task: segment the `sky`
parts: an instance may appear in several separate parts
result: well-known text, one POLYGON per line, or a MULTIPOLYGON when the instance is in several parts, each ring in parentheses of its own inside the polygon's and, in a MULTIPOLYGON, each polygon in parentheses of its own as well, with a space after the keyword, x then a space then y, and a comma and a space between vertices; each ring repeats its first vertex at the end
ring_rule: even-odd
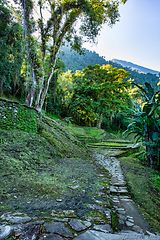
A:
POLYGON ((115 59, 123 60, 137 64, 141 66, 156 70, 160 72, 160 0, 127 0, 126 4, 120 6, 120 13, 121 17, 119 22, 117 22, 111 29, 108 25, 104 25, 97 39, 98 43, 97 45, 89 44, 90 43, 84 44, 84 47, 92 51, 97 52, 100 56, 104 56, 106 60, 110 60, 115 59))

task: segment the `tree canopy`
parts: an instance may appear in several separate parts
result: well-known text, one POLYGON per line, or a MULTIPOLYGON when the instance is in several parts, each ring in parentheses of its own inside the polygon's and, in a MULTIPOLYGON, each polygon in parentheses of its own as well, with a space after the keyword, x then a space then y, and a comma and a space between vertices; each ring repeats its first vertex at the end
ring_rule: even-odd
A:
POLYGON ((97 127, 101 127, 102 120, 108 113, 111 117, 110 121, 112 125, 112 119, 114 114, 118 111, 123 110, 127 107, 128 103, 129 96, 127 90, 130 86, 130 82, 122 80, 128 77, 129 73, 122 69, 113 68, 109 65, 105 65, 101 66, 97 64, 98 65, 92 66, 89 65, 85 70, 84 68, 82 73, 76 72, 74 82, 76 84, 73 97, 70 105, 71 113, 74 119, 78 122, 82 122, 86 125, 91 126, 95 126, 96 122, 97 127))
POLYGON ((31 106, 36 95, 35 105, 37 110, 41 111, 46 95, 48 91, 49 84, 52 78, 55 67, 57 56, 60 48, 64 41, 65 40, 69 42, 72 48, 80 53, 82 53, 81 45, 83 40, 94 40, 99 33, 102 26, 105 23, 112 25, 118 21, 120 16, 118 10, 120 3, 124 3, 127 1, 114 1, 102 0, 104 1, 96 0, 74 0, 52 1, 49 0, 36 2, 32 0, 19 0, 19 3, 23 9, 26 48, 32 71, 32 80, 26 101, 27 106, 31 106), (50 58, 50 70, 46 75, 45 70, 45 60, 48 53, 50 58), (37 51, 34 34, 35 34, 36 29, 39 36, 40 52, 37 51), (38 15, 34 13, 35 7, 38 15))

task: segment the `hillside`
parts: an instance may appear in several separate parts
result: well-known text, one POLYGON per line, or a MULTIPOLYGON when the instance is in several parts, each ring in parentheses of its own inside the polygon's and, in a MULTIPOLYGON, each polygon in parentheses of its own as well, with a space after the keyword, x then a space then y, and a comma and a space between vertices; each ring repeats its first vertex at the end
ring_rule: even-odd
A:
MULTIPOLYGON (((63 198, 64 202, 68 199, 68 203, 78 191, 72 192, 69 186, 75 186, 77 178, 81 178, 81 184, 86 192, 86 198, 90 198, 88 194, 95 190, 97 184, 99 184, 96 180, 98 172, 89 157, 89 153, 87 149, 76 137, 80 130, 69 131, 66 123, 60 120, 58 122, 53 119, 43 115, 36 114, 36 111, 16 102, 0 99, 0 180, 1 184, 0 199, 0 212, 20 210, 35 212, 49 209, 56 205, 56 199, 63 198), (85 179, 88 179, 92 175, 92 183, 90 183, 85 179), (82 171, 85 174, 81 175, 82 171), (30 128, 32 124, 34 127, 30 128), (31 203, 29 206, 27 202, 31 203), (92 185, 92 188, 88 186, 92 185)), ((97 136, 97 140, 103 138, 107 135, 104 130, 94 129, 94 136, 97 136)), ((85 134, 85 129, 82 133, 85 134)))
POLYGON ((64 61, 65 65, 66 66, 65 71, 70 70, 76 71, 77 70, 81 70, 85 68, 89 65, 101 64, 100 65, 106 64, 106 60, 102 57, 101 57, 95 52, 90 51, 86 49, 85 50, 85 54, 80 55, 74 51, 71 51, 69 47, 62 47, 60 54, 59 53, 59 58, 64 61))
POLYGON ((140 145, 135 146, 132 142, 123 139, 97 128, 76 126, 68 124, 61 120, 55 120, 44 115, 39 115, 35 110, 12 101, 0 99, 1 106, 0 111, 0 178, 1 185, 0 200, 0 239, 8 239, 31 240, 29 239, 48 240, 53 239, 58 240, 73 239, 77 240, 92 239, 92 236, 95 240, 110 239, 131 239, 138 238, 159 240, 159 236, 154 233, 153 226, 156 230, 160 230, 159 221, 159 211, 157 207, 159 203, 159 179, 157 173, 152 169, 147 168, 139 164, 136 158, 140 145), (151 222, 151 227, 138 211, 136 206, 130 195, 131 190, 136 201, 146 218, 151 222), (118 158, 119 157, 125 173, 127 182, 125 182, 118 158), (4 238, 4 234, 10 230, 7 236, 4 238))
POLYGON ((85 48, 85 53, 84 55, 80 55, 74 51, 69 51, 71 50, 67 47, 63 47, 61 53, 59 54, 59 58, 64 61, 65 65, 66 66, 65 71, 70 70, 76 71, 77 70, 81 70, 85 68, 89 65, 93 65, 98 64, 102 65, 105 64, 109 64, 119 69, 123 68, 127 71, 131 73, 130 78, 134 79, 135 83, 143 85, 145 82, 149 82, 152 85, 157 89, 157 84, 159 81, 159 77, 157 76, 158 72, 150 69, 145 68, 135 64, 126 62, 124 61, 114 59, 113 61, 107 61, 102 57, 101 57, 95 52, 90 51, 86 49, 85 48), (136 70, 139 69, 139 72, 136 70))
POLYGON ((115 63, 115 62, 122 65, 124 67, 130 68, 133 72, 134 70, 140 73, 143 73, 148 74, 146 73, 154 74, 158 76, 160 72, 146 68, 133 63, 121 60, 115 59, 110 60, 115 63))

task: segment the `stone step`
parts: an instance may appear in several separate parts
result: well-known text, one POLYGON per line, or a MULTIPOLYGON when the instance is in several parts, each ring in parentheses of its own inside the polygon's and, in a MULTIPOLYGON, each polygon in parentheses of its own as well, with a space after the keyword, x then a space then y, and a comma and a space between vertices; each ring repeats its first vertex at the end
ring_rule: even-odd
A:
POLYGON ((156 235, 149 236, 141 234, 134 233, 136 232, 114 234, 101 232, 93 230, 89 230, 74 238, 74 240, 133 240, 137 239, 152 240, 160 240, 160 236, 156 236, 156 235))
POLYGON ((121 150, 131 148, 133 147, 131 146, 125 145, 127 146, 123 145, 120 145, 116 146, 104 144, 96 144, 92 143, 94 144, 88 144, 88 147, 95 148, 100 148, 98 147, 103 148, 101 147, 105 148, 103 147, 107 148, 111 148, 112 150, 117 149, 123 149, 121 150))
POLYGON ((134 142, 127 140, 120 140, 116 139, 118 140, 112 139, 106 139, 108 140, 103 140, 103 142, 115 143, 126 144, 134 144, 134 142))
POLYGON ((127 188, 125 187, 121 187, 111 186, 110 189, 110 193, 124 194, 126 194, 124 193, 128 194, 127 188))
POLYGON ((12 226, 6 225, 1 225, 0 228, 0 240, 2 240, 6 239, 10 237, 14 231, 12 226))

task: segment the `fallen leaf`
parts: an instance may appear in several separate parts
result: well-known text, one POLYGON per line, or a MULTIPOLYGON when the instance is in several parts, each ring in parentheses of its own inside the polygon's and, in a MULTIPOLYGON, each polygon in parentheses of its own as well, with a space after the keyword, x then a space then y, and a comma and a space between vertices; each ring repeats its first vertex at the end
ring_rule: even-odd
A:
POLYGON ((13 239, 14 239, 18 238, 21 234, 22 233, 17 234, 16 232, 13 237, 13 239))

